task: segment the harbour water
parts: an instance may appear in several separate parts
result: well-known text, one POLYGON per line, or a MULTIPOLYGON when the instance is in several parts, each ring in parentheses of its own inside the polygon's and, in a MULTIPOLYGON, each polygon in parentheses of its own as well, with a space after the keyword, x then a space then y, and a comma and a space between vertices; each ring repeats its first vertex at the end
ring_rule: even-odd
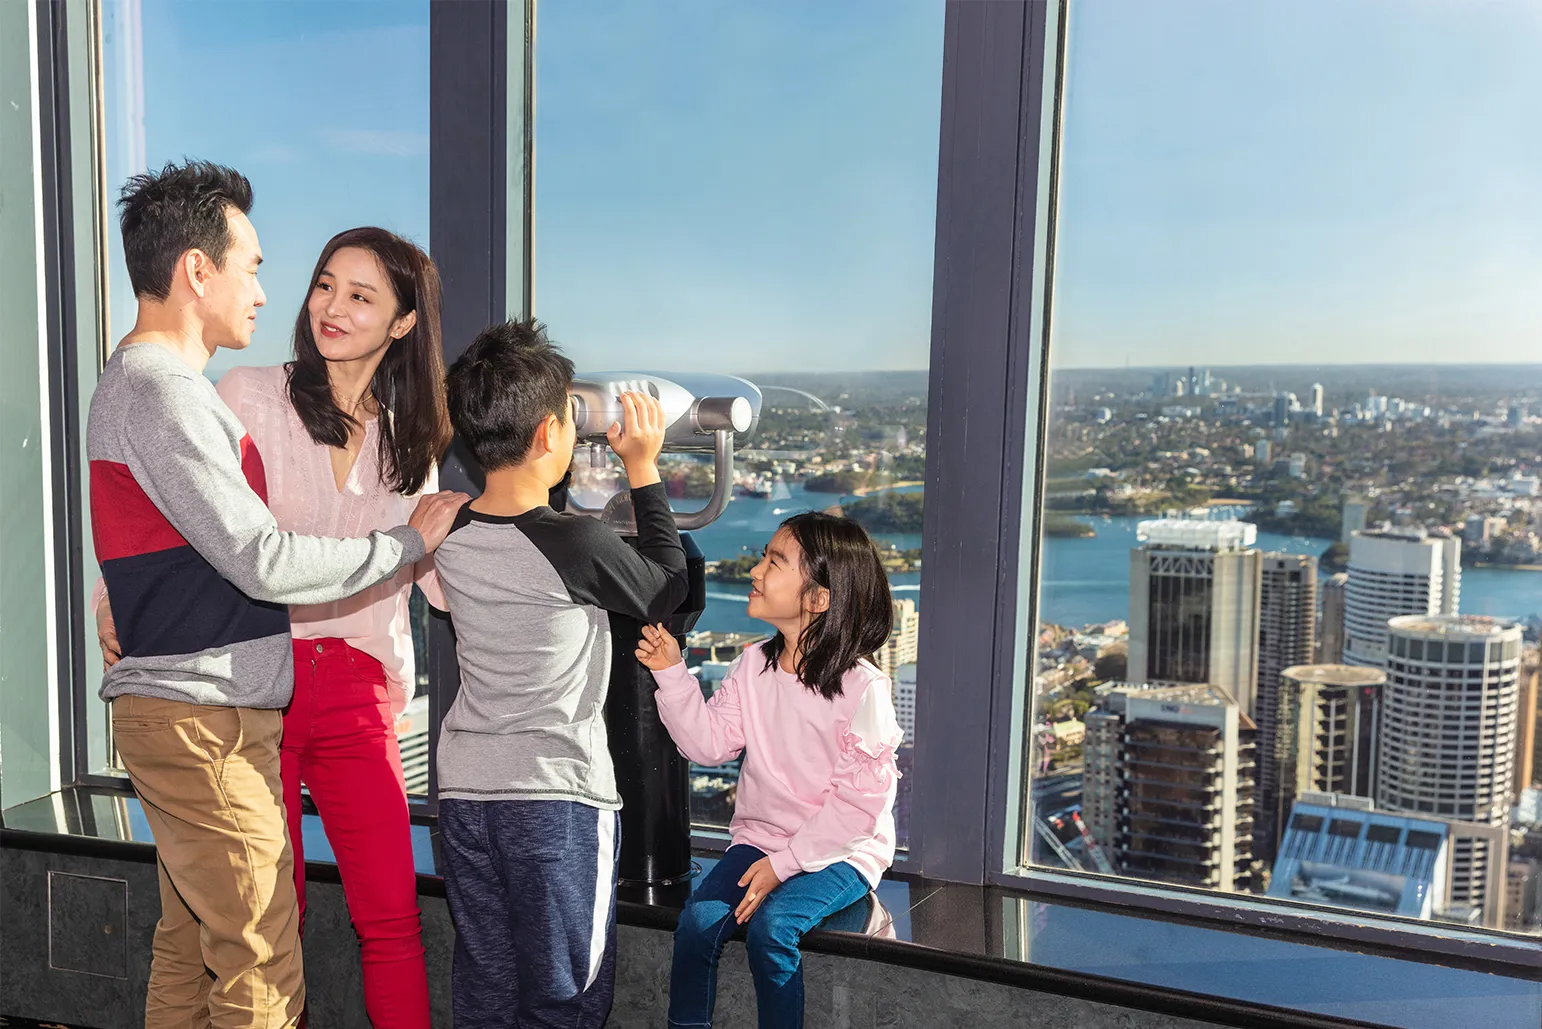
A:
MULTIPOLYGON (((1097 532, 1093 538, 1052 538, 1046 541, 1041 570, 1040 621, 1075 627, 1128 617, 1129 552, 1136 544, 1137 518, 1092 518, 1085 518, 1097 532)), ((736 497, 718 522, 693 534, 708 560, 726 559, 760 551, 783 520, 802 511, 823 509, 856 498, 807 492, 801 484, 779 484, 773 498, 736 497)), ((1489 568, 1463 569, 1460 611, 1524 619, 1542 613, 1542 572, 1489 568)), ((766 631, 763 625, 745 615, 746 586, 708 582, 708 608, 698 627, 722 631, 766 631)), ((1332 540, 1259 532, 1258 546, 1265 551, 1320 555, 1332 540)), ((920 572, 890 576, 896 597, 920 601, 920 572)), ((902 548, 920 548, 922 537, 918 534, 880 534, 878 538, 902 548)))

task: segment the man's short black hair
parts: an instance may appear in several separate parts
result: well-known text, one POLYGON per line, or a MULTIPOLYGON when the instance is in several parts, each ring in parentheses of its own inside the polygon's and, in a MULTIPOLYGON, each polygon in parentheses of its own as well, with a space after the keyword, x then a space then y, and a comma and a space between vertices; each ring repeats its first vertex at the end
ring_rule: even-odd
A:
POLYGON ((221 268, 233 240, 228 223, 227 209, 232 207, 247 215, 253 205, 253 190, 247 178, 233 169, 206 161, 189 160, 182 164, 168 163, 159 171, 134 175, 123 185, 119 199, 121 233, 130 282, 138 299, 167 300, 178 261, 188 250, 197 249, 207 254, 217 268, 221 268))
POLYGON ((547 337, 544 324, 533 320, 508 322, 486 327, 449 369, 447 387, 450 418, 456 433, 486 472, 510 466, 523 460, 532 446, 537 428, 551 414, 565 422, 570 414, 569 397, 575 366, 547 337))

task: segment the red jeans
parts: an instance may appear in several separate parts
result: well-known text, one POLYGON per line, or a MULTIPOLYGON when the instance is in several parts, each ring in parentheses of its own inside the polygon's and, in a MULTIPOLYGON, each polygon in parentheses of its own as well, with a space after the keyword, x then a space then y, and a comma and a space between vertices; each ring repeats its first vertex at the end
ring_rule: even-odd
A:
POLYGON ((308 787, 338 865, 350 917, 360 942, 366 1012, 375 1029, 429 1029, 429 1001, 405 783, 383 667, 378 661, 338 639, 295 639, 295 695, 284 715, 281 753, 283 790, 291 840, 302 933, 305 909, 304 855, 301 828, 301 785, 308 787))

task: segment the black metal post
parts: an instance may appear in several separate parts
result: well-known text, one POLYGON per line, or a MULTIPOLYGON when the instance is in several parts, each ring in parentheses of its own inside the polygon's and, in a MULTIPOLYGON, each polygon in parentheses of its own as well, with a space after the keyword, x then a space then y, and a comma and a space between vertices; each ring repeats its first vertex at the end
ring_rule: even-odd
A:
MULTIPOLYGON (((605 714, 607 732, 623 807, 620 816, 622 845, 617 879, 626 886, 667 886, 686 881, 691 876, 689 765, 658 718, 652 673, 633 656, 643 623, 614 613, 610 618, 613 651, 611 679, 605 714)), ((693 628, 705 608, 705 559, 690 534, 682 534, 691 586, 686 600, 666 624, 684 647, 684 634, 693 628)), ((635 537, 625 538, 635 545, 635 537)))

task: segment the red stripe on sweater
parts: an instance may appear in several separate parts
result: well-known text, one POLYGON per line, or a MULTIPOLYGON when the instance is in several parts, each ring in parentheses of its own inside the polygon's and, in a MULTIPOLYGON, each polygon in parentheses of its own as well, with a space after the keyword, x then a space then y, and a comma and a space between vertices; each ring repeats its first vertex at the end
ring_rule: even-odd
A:
MULTIPOLYGON (((126 464, 99 460, 90 462, 90 496, 94 547, 98 563, 190 545, 146 494, 126 464)), ((243 472, 248 483, 266 505, 268 499, 265 469, 261 456, 250 436, 246 435, 240 440, 240 455, 243 472)))
POLYGON ((265 473, 265 466, 259 451, 250 435, 244 435, 240 441, 240 449, 243 472, 251 488, 262 500, 265 506, 268 502, 268 492, 265 473))
POLYGON ((97 560, 101 562, 187 546, 187 541, 171 524, 145 493, 125 464, 98 460, 90 462, 90 487, 93 541, 97 560))

